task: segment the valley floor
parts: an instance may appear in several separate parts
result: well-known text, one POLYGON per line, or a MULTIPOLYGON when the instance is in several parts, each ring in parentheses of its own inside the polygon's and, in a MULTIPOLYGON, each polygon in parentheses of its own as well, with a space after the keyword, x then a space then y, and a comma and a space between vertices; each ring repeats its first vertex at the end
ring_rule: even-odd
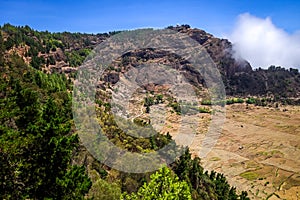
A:
MULTIPOLYGON (((300 197, 300 106, 279 106, 279 108, 250 105, 240 104, 227 105, 225 111, 226 117, 218 138, 215 145, 201 161, 205 169, 211 171, 213 170, 224 174, 231 185, 236 187, 240 191, 247 191, 251 199, 268 199, 272 200, 279 199, 298 200, 300 197)), ((212 116, 208 113, 200 113, 189 115, 178 115, 169 108, 166 112, 162 112, 166 107, 166 105, 161 104, 151 106, 151 123, 155 129, 163 133, 169 132, 178 145, 188 145, 193 156, 199 156, 201 152, 201 145, 210 126, 212 116), (195 133, 193 137, 189 134, 178 134, 181 133, 195 133)), ((136 117, 148 117, 139 106, 132 106, 131 108, 136 117)))
MULTIPOLYGON (((223 126, 223 130, 219 138, 217 143, 207 156, 201 160, 203 165, 207 170, 214 170, 225 174, 228 179, 230 184, 234 186, 239 190, 246 190, 252 199, 286 199, 293 200, 300 199, 300 106, 284 106, 277 109, 273 108, 253 106, 247 106, 244 104, 235 104, 226 107, 226 120, 223 126)), ((195 155, 199 150, 199 144, 197 137, 202 137, 200 133, 195 139, 190 148, 195 155)))

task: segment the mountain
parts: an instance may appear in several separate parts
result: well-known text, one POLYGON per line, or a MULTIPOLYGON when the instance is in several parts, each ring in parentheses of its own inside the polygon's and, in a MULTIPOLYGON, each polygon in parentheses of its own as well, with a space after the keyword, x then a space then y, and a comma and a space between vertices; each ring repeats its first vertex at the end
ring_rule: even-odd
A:
POLYGON ((266 70, 260 68, 253 70, 250 64, 246 60, 234 58, 232 45, 228 40, 216 38, 202 30, 189 28, 191 27, 187 25, 182 25, 184 26, 170 27, 170 29, 187 34, 192 38, 199 42, 199 44, 203 45, 217 66, 223 76, 223 80, 226 87, 226 91, 227 95, 238 96, 256 95, 259 96, 271 96, 279 98, 282 97, 284 98, 291 97, 299 98, 300 92, 300 75, 297 69, 286 69, 282 67, 271 66, 266 70))
MULTIPOLYGON (((227 39, 220 39, 202 30, 196 28, 192 28, 188 25, 169 27, 168 28, 188 35, 204 47, 218 68, 222 76, 224 84, 226 88, 226 94, 230 96, 237 96, 241 97, 254 96, 267 97, 277 101, 279 100, 290 103, 299 103, 300 87, 300 75, 297 69, 288 69, 278 66, 270 66, 267 70, 263 69, 257 69, 253 70, 250 64, 245 60, 241 59, 237 59, 232 55, 234 54, 232 45, 227 39)), ((14 52, 21 56, 27 64, 31 64, 35 68, 40 69, 48 73, 64 73, 69 76, 74 77, 77 67, 81 65, 86 57, 91 51, 95 47, 106 39, 119 32, 114 32, 99 34, 93 34, 71 33, 66 32, 60 33, 39 32, 32 30, 29 26, 21 27, 16 27, 6 24, 1 27, 2 36, 4 41, 5 57, 14 52)), ((149 59, 158 58, 167 60, 170 55, 168 52, 158 52, 155 50, 140 50, 139 53, 130 52, 124 56, 133 56, 137 58, 149 59)), ((195 79, 195 75, 191 71, 187 73, 188 79, 195 79)), ((197 84, 203 84, 204 81, 199 74, 199 79, 197 84)), ((175 64, 174 59, 169 61, 170 65, 175 64)), ((137 59, 129 59, 129 62, 133 62, 137 59)), ((184 61, 179 64, 184 66, 184 61)), ((116 76, 116 74, 112 74, 108 76, 116 76)), ((126 63, 130 65, 134 63, 126 63)), ((185 70, 189 70, 188 66, 185 70)))

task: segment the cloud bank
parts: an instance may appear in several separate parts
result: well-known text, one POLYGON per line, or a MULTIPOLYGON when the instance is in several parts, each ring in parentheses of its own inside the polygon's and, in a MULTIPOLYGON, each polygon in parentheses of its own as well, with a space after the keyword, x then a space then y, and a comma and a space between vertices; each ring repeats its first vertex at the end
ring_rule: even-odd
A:
POLYGON ((261 19, 247 13, 239 16, 236 24, 231 34, 227 37, 234 45, 235 56, 238 58, 240 57, 245 59, 250 62, 251 66, 254 68, 262 67, 260 68, 267 68, 271 65, 281 66, 287 68, 296 68, 300 69, 300 31, 293 34, 290 34, 279 28, 275 26, 272 22, 270 18, 261 19))

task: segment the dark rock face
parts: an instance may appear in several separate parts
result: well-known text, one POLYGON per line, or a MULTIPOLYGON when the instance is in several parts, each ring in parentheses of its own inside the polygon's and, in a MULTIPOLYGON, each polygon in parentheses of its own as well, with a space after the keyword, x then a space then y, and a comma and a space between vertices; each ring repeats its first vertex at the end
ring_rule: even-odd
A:
POLYGON ((196 86, 200 86, 205 85, 204 79, 203 78, 199 72, 195 71, 195 70, 188 61, 173 53, 171 53, 167 51, 152 49, 140 49, 142 50, 138 50, 131 52, 126 53, 122 56, 121 67, 127 69, 130 67, 137 67, 142 63, 146 63, 153 62, 163 64, 171 67, 177 70, 192 84, 196 86))
MULTIPOLYGON (((287 70, 283 68, 273 67, 267 70, 253 70, 249 63, 245 60, 241 59, 235 59, 233 55, 232 45, 228 40, 216 38, 202 30, 196 29, 191 29, 187 24, 186 25, 167 28, 187 34, 192 38, 199 42, 206 50, 220 71, 226 90, 226 95, 239 96, 249 96, 247 95, 268 96, 293 97, 299 97, 300 83, 300 76, 298 71, 294 69, 287 70)), ((193 69, 188 61, 175 54, 165 51, 153 49, 142 49, 123 54, 121 64, 117 66, 126 70, 130 67, 136 67, 142 63, 146 63, 150 61, 160 63, 171 66, 176 69, 192 84, 196 86, 205 86, 205 81, 201 75, 193 69)), ((112 79, 107 81, 113 83, 112 79)))
POLYGON ((66 60, 66 57, 64 53, 61 49, 57 49, 54 55, 55 60, 59 62, 62 61, 66 60))
POLYGON ((111 83, 112 84, 116 84, 119 80, 119 74, 117 73, 109 73, 105 75, 104 76, 104 81, 107 82, 111 83))
POLYGON ((213 35, 209 34, 202 30, 196 29, 192 29, 187 25, 182 25, 184 26, 168 27, 171 29, 183 33, 187 34, 193 39, 200 43, 206 50, 212 59, 216 64, 222 75, 228 78, 232 76, 238 72, 248 72, 252 71, 250 64, 245 60, 238 60, 234 59, 232 54, 233 50, 232 49, 232 44, 228 40, 224 39, 215 38, 213 35))
POLYGON ((275 68, 271 67, 267 70, 258 69, 247 73, 236 74, 228 80, 230 81, 228 89, 228 94, 237 95, 245 95, 249 94, 256 95, 269 95, 286 98, 290 97, 294 97, 299 98, 300 94, 300 75, 297 71, 295 74, 294 69, 289 69, 289 70, 279 67, 275 68))
POLYGON ((265 96, 269 95, 283 97, 293 97, 300 98, 300 75, 297 69, 291 69, 287 70, 283 68, 273 66, 266 70, 259 69, 254 71, 248 61, 242 59, 238 60, 234 58, 233 53, 232 45, 228 40, 216 38, 202 30, 196 29, 192 29, 187 25, 182 25, 184 26, 168 27, 170 29, 187 34, 198 42, 203 45, 210 56, 217 66, 221 73, 226 90, 227 95, 240 96, 254 95, 265 96))

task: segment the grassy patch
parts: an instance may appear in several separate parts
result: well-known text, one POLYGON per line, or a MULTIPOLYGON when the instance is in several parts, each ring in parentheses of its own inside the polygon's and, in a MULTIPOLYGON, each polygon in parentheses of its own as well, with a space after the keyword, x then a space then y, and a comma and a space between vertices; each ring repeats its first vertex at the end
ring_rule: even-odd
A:
POLYGON ((272 151, 263 152, 265 151, 258 152, 258 154, 266 157, 278 156, 282 157, 283 155, 283 153, 278 150, 270 150, 272 151))
POLYGON ((248 180, 252 181, 257 179, 259 175, 257 173, 250 171, 246 171, 248 172, 244 172, 240 174, 240 176, 248 180))
POLYGON ((209 160, 212 161, 217 161, 222 160, 218 157, 213 157, 209 160))
POLYGON ((254 161, 253 161, 249 160, 251 161, 246 162, 246 167, 247 169, 251 168, 254 169, 252 168, 256 169, 259 169, 259 164, 254 161))

